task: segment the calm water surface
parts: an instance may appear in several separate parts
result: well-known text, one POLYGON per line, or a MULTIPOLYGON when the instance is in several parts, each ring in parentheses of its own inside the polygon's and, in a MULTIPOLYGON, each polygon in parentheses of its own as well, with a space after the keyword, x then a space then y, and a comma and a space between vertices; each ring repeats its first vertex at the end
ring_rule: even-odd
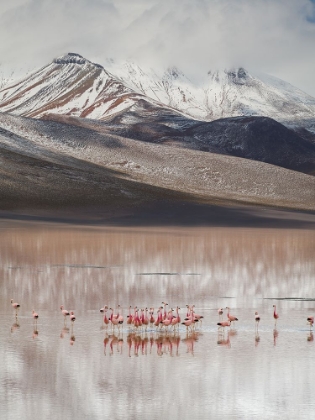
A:
POLYGON ((309 419, 315 416, 314 386, 315 382, 315 343, 305 319, 315 314, 315 232, 303 230, 224 229, 220 228, 194 229, 165 228, 155 229, 129 229, 91 228, 24 224, 1 221, 0 227, 0 419, 52 419, 72 417, 79 419, 231 419, 309 419), (157 307, 166 300, 170 307, 181 306, 181 318, 185 318, 185 304, 196 304, 196 311, 204 316, 204 320, 194 333, 188 333, 183 325, 177 333, 161 333, 149 328, 146 332, 132 333, 126 326, 114 332, 104 329, 99 308, 106 304, 111 306, 122 305, 125 318, 129 305, 141 307, 157 307), (217 308, 227 306, 240 319, 231 331, 219 332, 217 308), (73 329, 68 319, 66 327, 59 307, 62 303, 77 315, 73 329), (17 319, 10 303, 11 298, 22 304, 17 319), (277 305, 280 316, 275 330, 272 304, 277 305), (256 309, 261 317, 258 335, 255 331, 254 315, 256 309), (36 327, 31 316, 33 307, 40 315, 36 327))

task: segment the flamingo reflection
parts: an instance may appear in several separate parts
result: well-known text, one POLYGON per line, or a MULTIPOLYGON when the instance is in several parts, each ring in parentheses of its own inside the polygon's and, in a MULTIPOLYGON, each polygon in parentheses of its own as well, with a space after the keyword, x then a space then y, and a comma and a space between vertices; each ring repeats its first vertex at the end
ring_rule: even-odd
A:
POLYGON ((222 328, 218 328, 218 333, 217 344, 220 346, 225 346, 229 348, 231 347, 230 337, 231 335, 231 331, 228 331, 227 336, 226 338, 225 333, 225 332, 222 328))
POLYGON ((20 327, 19 321, 17 315, 15 318, 15 322, 12 324, 11 329, 11 333, 12 333, 19 329, 20 327))
POLYGON ((61 337, 62 339, 66 336, 65 335, 69 333, 70 329, 66 326, 64 326, 61 331, 60 335, 60 339, 61 337))
POLYGON ((277 339, 279 334, 277 329, 275 328, 273 331, 274 345, 275 347, 277 344, 277 339))

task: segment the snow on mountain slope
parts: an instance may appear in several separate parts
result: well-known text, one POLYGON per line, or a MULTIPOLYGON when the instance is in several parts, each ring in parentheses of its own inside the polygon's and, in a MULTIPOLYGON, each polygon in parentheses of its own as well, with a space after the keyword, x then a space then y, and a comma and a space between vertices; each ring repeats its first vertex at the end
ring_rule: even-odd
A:
POLYGON ((56 59, 51 63, 21 80, 7 84, 0 90, 0 111, 14 114, 39 118, 52 113, 101 119, 125 110, 143 100, 153 104, 157 107, 171 109, 175 112, 197 120, 212 121, 221 118, 241 116, 266 116, 290 126, 302 127, 315 132, 315 99, 284 81, 267 75, 254 75, 242 68, 220 71, 209 71, 205 77, 196 84, 179 70, 174 67, 160 74, 153 69, 145 69, 132 62, 116 63, 112 60, 106 60, 106 71, 102 66, 93 63, 78 54, 69 53, 56 59))
POLYGON ((162 75, 157 75, 153 70, 145 71, 136 64, 131 62, 118 65, 109 60, 108 64, 111 71, 127 84, 135 90, 144 94, 197 119, 208 121, 220 118, 239 116, 268 116, 282 122, 290 122, 315 118, 315 99, 288 83, 274 77, 262 74, 252 75, 242 68, 220 71, 209 71, 206 77, 196 85, 192 82, 179 70, 175 68, 170 68, 162 75))
POLYGON ((106 115, 111 115, 129 107, 143 97, 125 85, 105 70, 102 66, 93 63, 77 54, 70 53, 53 60, 53 62, 37 71, 20 81, 5 86, 0 92, 0 111, 12 113, 18 115, 40 118, 49 113, 53 113, 100 119, 106 115))

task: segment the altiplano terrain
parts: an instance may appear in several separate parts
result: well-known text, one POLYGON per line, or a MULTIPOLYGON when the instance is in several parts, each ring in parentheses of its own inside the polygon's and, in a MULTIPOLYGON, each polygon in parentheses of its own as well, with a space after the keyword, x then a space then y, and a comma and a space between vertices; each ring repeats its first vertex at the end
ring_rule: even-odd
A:
POLYGON ((169 74, 168 83, 164 77, 154 90, 150 84, 152 80, 139 70, 133 72, 131 66, 123 67, 116 75, 76 54, 69 53, 23 79, 6 84, 0 91, 0 169, 1 173, 0 190, 1 198, 0 211, 30 214, 71 214, 75 208, 77 216, 88 217, 96 214, 102 218, 127 217, 144 212, 146 216, 161 213, 176 218, 176 212, 183 213, 191 220, 211 213, 214 207, 220 209, 246 205, 310 211, 315 211, 315 146, 310 122, 302 127, 302 119, 310 121, 315 109, 315 100, 286 84, 263 84, 243 70, 223 74, 208 73, 211 82, 224 87, 220 103, 225 109, 217 120, 216 101, 207 105, 213 110, 212 114, 195 114, 191 107, 184 107, 190 102, 187 92, 183 93, 181 107, 174 99, 174 86, 184 81, 184 75, 174 69, 169 74), (265 108, 248 111, 238 105, 244 96, 251 102, 251 93, 260 91, 260 100, 265 100, 265 108), (279 91, 291 105, 280 104, 278 100, 279 91), (266 85, 273 86, 273 93, 266 94, 266 85), (167 88, 169 101, 160 93, 167 88), (283 110, 282 114, 275 112, 276 103, 283 110), (233 109, 226 106, 227 101, 233 101, 233 109), (155 93, 148 95, 149 84, 155 93), (136 80, 142 80, 141 88, 136 80), (231 100, 231 88, 235 97, 231 100), (134 78, 126 77, 134 73, 134 78))

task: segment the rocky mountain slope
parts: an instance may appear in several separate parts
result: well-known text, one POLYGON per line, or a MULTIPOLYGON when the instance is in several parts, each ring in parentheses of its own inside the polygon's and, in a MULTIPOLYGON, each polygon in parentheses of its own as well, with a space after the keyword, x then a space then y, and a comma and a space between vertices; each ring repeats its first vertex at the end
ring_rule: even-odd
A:
POLYGON ((37 120, 0 114, 0 143, 1 175, 0 188, 2 210, 37 207, 42 209, 91 207, 103 206, 108 210, 118 208, 129 213, 133 207, 139 207, 144 203, 161 203, 166 200, 175 203, 247 203, 315 210, 315 177, 267 164, 250 160, 164 145, 138 141, 103 132, 96 121, 94 128, 92 122, 85 127, 76 125, 37 120))
POLYGON ((142 100, 126 110, 98 122, 86 119, 75 118, 65 118, 58 115, 45 116, 49 119, 75 125, 95 128, 104 133, 109 133, 136 140, 152 143, 156 143, 195 150, 239 157, 269 163, 289 169, 311 174, 315 173, 315 144, 302 138, 293 131, 272 119, 264 117, 240 117, 221 119, 210 122, 201 122, 179 115, 168 109, 155 106, 142 100))

